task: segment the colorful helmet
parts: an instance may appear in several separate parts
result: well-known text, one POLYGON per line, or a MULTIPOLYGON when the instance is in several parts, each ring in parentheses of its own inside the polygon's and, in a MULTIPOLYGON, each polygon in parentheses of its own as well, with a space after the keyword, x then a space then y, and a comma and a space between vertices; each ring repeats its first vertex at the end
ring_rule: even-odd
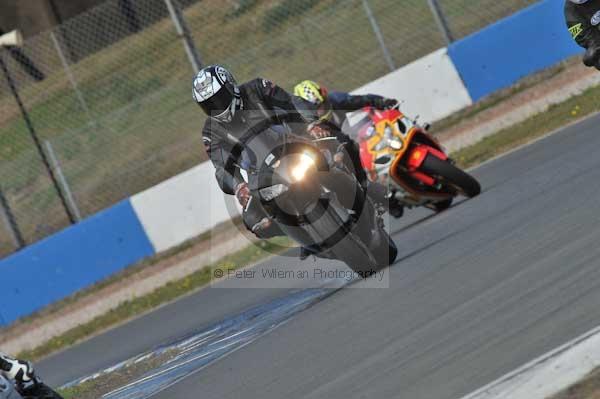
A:
POLYGON ((320 119, 329 119, 332 114, 332 107, 328 97, 328 92, 326 88, 311 80, 306 80, 294 86, 294 95, 303 99, 314 106, 317 113, 320 119))
POLYGON ((207 115, 220 121, 225 122, 230 122, 233 118, 237 109, 241 108, 241 102, 240 91, 236 81, 231 73, 221 65, 211 65, 200 70, 196 76, 193 83, 193 97, 207 115))

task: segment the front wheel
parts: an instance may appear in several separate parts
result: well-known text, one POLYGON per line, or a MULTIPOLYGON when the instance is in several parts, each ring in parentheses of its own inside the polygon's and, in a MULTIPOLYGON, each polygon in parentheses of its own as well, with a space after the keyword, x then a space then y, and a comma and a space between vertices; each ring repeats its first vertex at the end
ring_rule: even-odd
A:
POLYGON ((479 195, 481 191, 481 187, 478 181, 469 174, 445 160, 440 159, 431 154, 428 154, 422 164, 420 170, 430 176, 439 178, 442 182, 455 188, 467 197, 471 198, 479 195))

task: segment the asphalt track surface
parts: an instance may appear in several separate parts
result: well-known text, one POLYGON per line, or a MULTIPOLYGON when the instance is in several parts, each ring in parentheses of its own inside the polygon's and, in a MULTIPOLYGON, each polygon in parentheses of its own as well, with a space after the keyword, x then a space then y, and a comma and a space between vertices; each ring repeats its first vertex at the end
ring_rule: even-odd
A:
MULTIPOLYGON (((485 189, 480 197, 457 204, 449 210, 433 217, 426 210, 414 210, 391 227, 400 251, 399 260, 390 269, 390 287, 386 289, 342 289, 292 318, 285 324, 155 396, 159 398, 372 398, 457 399, 600 324, 600 155, 600 114, 529 146, 481 166, 473 172, 485 189)), ((200 291, 40 362, 37 368, 49 383, 57 385, 109 366, 134 355, 256 305, 284 296, 293 289, 209 289, 200 291)), ((269 260, 293 269, 296 261, 284 257, 269 260)))

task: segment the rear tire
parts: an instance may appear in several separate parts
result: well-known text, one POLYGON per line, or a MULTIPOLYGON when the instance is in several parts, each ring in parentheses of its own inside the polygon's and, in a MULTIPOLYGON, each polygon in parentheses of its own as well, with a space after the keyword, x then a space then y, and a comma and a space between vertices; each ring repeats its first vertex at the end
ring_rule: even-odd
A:
POLYGON ((481 187, 478 181, 468 173, 446 161, 440 159, 431 154, 428 154, 425 159, 420 169, 420 170, 428 175, 441 178, 442 182, 451 185, 463 193, 467 197, 472 198, 480 194, 481 190, 481 187))
POLYGON ((434 203, 433 206, 436 212, 438 212, 438 213, 446 210, 451 207, 451 206, 453 202, 453 198, 451 198, 449 199, 434 203))
MULTIPOLYGON (((370 235, 363 237, 362 235, 371 231, 360 229, 360 226, 355 225, 352 231, 347 231, 345 236, 332 247, 331 251, 337 259, 342 261, 354 271, 364 278, 390 265, 395 261, 398 251, 396 245, 384 229, 380 227, 378 233, 379 237, 375 239, 370 235)), ((365 209, 362 217, 374 217, 368 214, 370 209, 365 209)))
POLYGON ((395 242, 391 238, 387 232, 383 230, 380 231, 381 239, 378 244, 371 249, 376 259, 377 263, 377 268, 378 270, 382 269, 391 265, 395 262, 398 252, 395 242))
MULTIPOLYGON (((366 272, 375 268, 374 264, 375 262, 369 249, 355 232, 355 227, 351 230, 343 227, 343 236, 338 239, 334 242, 330 242, 331 247, 326 248, 326 251, 336 259, 343 262, 354 271, 358 273, 366 272)), ((334 231, 334 227, 340 227, 345 224, 333 210, 328 210, 316 221, 311 221, 315 230, 321 232, 334 231)), ((330 240, 331 237, 321 236, 321 240, 330 240)))
POLYGON ((335 255, 336 259, 343 261, 351 269, 362 277, 368 276, 370 272, 379 270, 378 266, 373 264, 372 258, 368 255, 368 250, 358 237, 351 233, 347 233, 345 237, 335 245, 331 252, 335 255))

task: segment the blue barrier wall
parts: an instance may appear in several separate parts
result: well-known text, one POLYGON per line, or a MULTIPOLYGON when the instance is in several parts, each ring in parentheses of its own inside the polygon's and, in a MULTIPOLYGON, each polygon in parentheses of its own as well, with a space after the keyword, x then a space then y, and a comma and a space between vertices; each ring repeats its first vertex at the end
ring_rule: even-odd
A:
POLYGON ((143 258, 154 254, 154 250, 129 201, 126 200, 48 238, 36 243, 13 255, 0 261, 0 324, 6 325, 21 317, 32 313, 79 290, 99 281, 143 258))
POLYGON ((564 0, 544 0, 523 10, 449 46, 449 54, 468 90, 474 102, 491 93, 510 86, 523 77, 551 66, 565 59, 582 52, 572 39, 566 27, 564 12, 564 0))

